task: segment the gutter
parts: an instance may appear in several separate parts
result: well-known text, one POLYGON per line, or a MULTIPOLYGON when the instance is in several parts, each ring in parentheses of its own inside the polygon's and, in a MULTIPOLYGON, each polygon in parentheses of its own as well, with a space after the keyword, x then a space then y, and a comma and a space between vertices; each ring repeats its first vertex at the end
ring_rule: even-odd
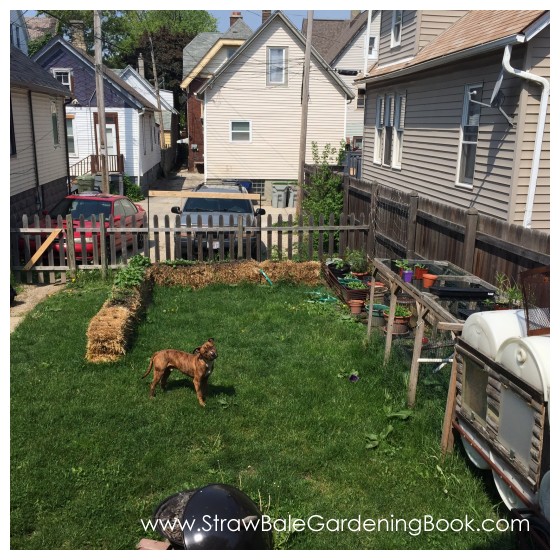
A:
POLYGON ((509 45, 505 47, 502 65, 504 70, 508 73, 517 77, 534 82, 542 86, 539 114, 536 133, 535 144, 531 168, 526 205, 523 223, 523 227, 531 228, 532 214, 537 183, 542 145, 547 114, 547 110, 550 86, 549 81, 537 75, 521 70, 513 68, 510 63, 512 47, 513 46, 509 45))
POLYGON ((516 34, 505 37, 498 40, 480 45, 436 58, 432 59, 381 75, 370 77, 365 77, 357 80, 353 83, 373 83, 379 81, 397 78, 451 63, 457 61, 487 53, 488 52, 500 49, 506 46, 524 42, 526 37, 522 34, 516 34))

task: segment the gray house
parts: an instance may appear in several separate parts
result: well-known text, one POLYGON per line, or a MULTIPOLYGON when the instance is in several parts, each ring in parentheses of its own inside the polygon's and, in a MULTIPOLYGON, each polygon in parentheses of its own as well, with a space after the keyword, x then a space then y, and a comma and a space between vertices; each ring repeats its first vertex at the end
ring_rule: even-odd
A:
POLYGON ((11 44, 10 59, 10 221, 12 226, 18 224, 23 214, 33 215, 44 208, 48 208, 68 194, 68 155, 65 131, 65 100, 71 98, 71 91, 40 66, 31 60, 16 47, 11 44))
POLYGON ((401 10, 381 12, 379 57, 366 76, 355 81, 366 88, 362 178, 408 192, 413 190, 430 199, 462 208, 476 207, 479 212, 508 222, 545 231, 550 229, 550 140, 549 136, 550 18, 548 11, 434 11, 401 10))

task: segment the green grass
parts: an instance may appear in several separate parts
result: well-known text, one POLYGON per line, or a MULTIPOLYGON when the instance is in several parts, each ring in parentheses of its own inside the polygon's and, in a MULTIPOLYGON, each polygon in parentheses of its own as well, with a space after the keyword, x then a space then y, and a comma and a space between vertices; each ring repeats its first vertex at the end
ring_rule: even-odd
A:
MULTIPOLYGON (((337 306, 309 302, 309 288, 289 286, 214 286, 196 292, 181 288, 157 288, 129 353, 117 364, 95 365, 85 362, 86 327, 109 293, 109 283, 81 282, 40 304, 11 336, 11 547, 15 549, 132 549, 141 537, 159 538, 143 530, 140 519, 148 519, 160 501, 178 491, 221 481, 238 487, 252 497, 272 518, 323 516, 324 520, 356 517, 412 519, 428 515, 449 520, 469 516, 477 521, 505 516, 495 505, 499 501, 485 477, 469 465, 459 451, 440 463, 439 448, 445 393, 421 385, 414 414, 406 420, 386 416, 405 407, 408 361, 396 351, 387 368, 382 365, 384 340, 375 336, 371 344, 365 344, 365 326, 350 319, 337 306), (148 399, 149 378, 141 379, 153 351, 169 347, 190 351, 209 337, 215 337, 218 354, 205 410, 198 405, 190 380, 174 372, 164 394, 158 387, 155 400, 148 399), (391 424, 394 430, 373 450, 365 446, 391 424), (361 378, 354 384, 347 379, 353 371, 361 378)), ((508 548, 514 544, 508 534, 476 532, 426 532, 414 537, 406 532, 308 531, 276 534, 276 547, 299 549, 433 549, 508 548)))

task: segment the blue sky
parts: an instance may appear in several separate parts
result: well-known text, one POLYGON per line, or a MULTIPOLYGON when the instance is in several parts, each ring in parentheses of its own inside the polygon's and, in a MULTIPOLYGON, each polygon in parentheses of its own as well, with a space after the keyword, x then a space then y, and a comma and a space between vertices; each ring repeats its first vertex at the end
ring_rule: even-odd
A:
MULTIPOLYGON (((241 11, 244 21, 252 30, 256 30, 261 25, 261 10, 257 9, 251 10, 238 10, 235 7, 229 10, 208 10, 212 15, 218 19, 218 27, 219 31, 224 32, 229 28, 229 18, 232 11, 241 11)), ((350 10, 343 11, 337 10, 314 10, 313 19, 348 19, 350 16, 350 10)), ((292 21, 298 30, 301 30, 302 20, 307 17, 307 10, 283 10, 284 14, 292 21)))

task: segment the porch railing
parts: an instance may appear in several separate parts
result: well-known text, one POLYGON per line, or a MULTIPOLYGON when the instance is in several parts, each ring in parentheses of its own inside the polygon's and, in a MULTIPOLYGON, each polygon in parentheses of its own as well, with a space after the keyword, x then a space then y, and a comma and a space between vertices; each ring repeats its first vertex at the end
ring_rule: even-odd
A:
MULTIPOLYGON (((100 172, 100 158, 97 154, 92 154, 70 166, 70 177, 73 178, 81 176, 85 174, 94 174, 100 172)), ((107 156, 108 173, 124 173, 124 157, 121 153, 116 155, 111 155, 107 156)))

